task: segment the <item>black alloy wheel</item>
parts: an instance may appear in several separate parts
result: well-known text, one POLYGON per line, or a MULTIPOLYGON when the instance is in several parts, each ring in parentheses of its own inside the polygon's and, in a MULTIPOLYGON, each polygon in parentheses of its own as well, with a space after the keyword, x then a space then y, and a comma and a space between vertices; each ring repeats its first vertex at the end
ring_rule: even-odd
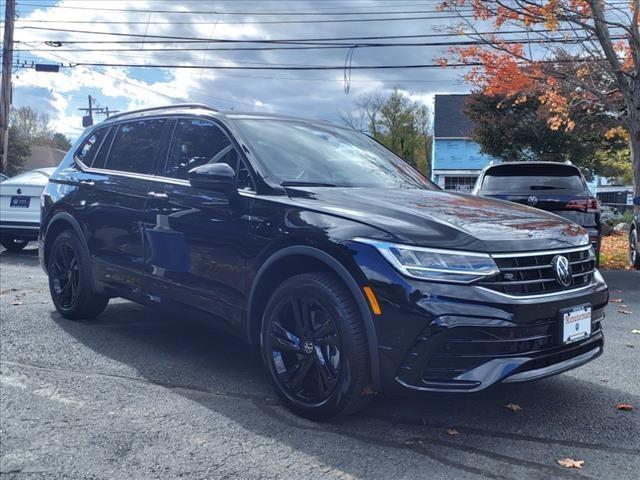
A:
POLYGON ((311 405, 318 405, 327 400, 336 386, 342 364, 341 359, 341 343, 335 321, 327 310, 318 300, 308 295, 301 294, 296 296, 282 299, 273 313, 269 334, 265 341, 271 354, 272 367, 286 394, 296 401, 311 405))
POLYGON ((64 231, 54 240, 47 258, 47 271, 49 278, 49 285, 51 297, 56 308, 65 318, 76 320, 93 318, 103 312, 107 305, 109 300, 108 296, 95 292, 92 286, 92 282, 89 255, 79 238, 72 231, 64 231))
POLYGON ((638 229, 634 228, 630 233, 629 242, 629 257, 631 265, 636 269, 640 269, 640 245, 638 233, 638 229))
POLYGON ((65 309, 70 309, 77 300, 79 287, 80 272, 78 260, 78 256, 69 242, 58 242, 53 252, 51 252, 51 260, 49 274, 51 276, 53 285, 52 294, 56 303, 65 309))
POLYGON ((370 367, 365 333, 361 317, 350 293, 339 279, 327 273, 309 273, 295 276, 287 280, 276 289, 267 304, 264 315, 261 336, 262 354, 276 391, 287 406, 297 414, 317 420, 326 420, 352 413, 364 407, 369 400, 370 367))

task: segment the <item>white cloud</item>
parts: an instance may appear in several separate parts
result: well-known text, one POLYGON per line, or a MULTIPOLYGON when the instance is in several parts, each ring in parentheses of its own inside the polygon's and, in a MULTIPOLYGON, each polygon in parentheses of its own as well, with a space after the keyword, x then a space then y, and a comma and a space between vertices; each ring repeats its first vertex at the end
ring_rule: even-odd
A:
MULTIPOLYGON (((132 109, 184 101, 209 103, 224 108, 278 112, 336 120, 338 111, 348 109, 359 94, 375 90, 390 90, 397 86, 414 98, 431 105, 433 93, 443 91, 467 91, 467 87, 457 82, 460 72, 448 70, 354 70, 351 75, 350 94, 345 94, 343 71, 266 71, 183 69, 137 69, 122 67, 84 67, 62 68, 59 74, 36 73, 32 70, 20 70, 14 100, 17 105, 30 101, 34 107, 55 113, 56 128, 64 132, 79 132, 81 113, 76 109, 84 107, 89 93, 102 104, 117 109, 132 109)), ((213 3, 196 1, 160 2, 125 0, 94 0, 89 3, 61 0, 57 6, 91 6, 90 11, 59 8, 37 9, 22 19, 56 21, 61 23, 18 23, 24 25, 96 32, 132 33, 207 38, 243 39, 260 38, 266 39, 419 34, 431 33, 441 26, 439 21, 297 24, 230 24, 224 22, 283 19, 279 17, 200 15, 104 11, 97 8, 142 10, 146 8, 179 9, 184 11, 221 9, 234 10, 312 10, 329 7, 324 3, 311 1, 290 3, 279 1, 213 3), (205 22, 205 24, 145 24, 148 20, 155 22, 205 22), (142 24, 113 24, 106 21, 134 21, 142 24), (91 24, 73 23, 90 20, 91 24)), ((46 62, 164 64, 223 65, 294 64, 343 65, 345 50, 249 51, 236 52, 226 51, 159 52, 153 51, 117 52, 118 49, 141 48, 143 41, 130 44, 99 43, 95 44, 64 44, 55 52, 22 52, 21 59, 38 58, 46 62), (102 48, 105 52, 67 52, 69 48, 102 48)), ((429 63, 443 54, 438 49, 412 48, 356 49, 352 64, 380 64, 429 63)), ((16 33, 18 48, 53 49, 42 42, 49 41, 131 39, 90 34, 20 29, 16 33)), ((382 0, 372 0, 357 5, 364 12, 367 5, 372 9, 390 9, 390 3, 382 0)), ((352 2, 331 2, 331 8, 355 8, 352 2)), ((148 38, 144 48, 160 48, 162 44, 152 44, 148 38)), ((203 44, 175 44, 176 47, 196 46, 203 48, 203 44)), ((230 45, 211 43, 210 48, 230 45)))

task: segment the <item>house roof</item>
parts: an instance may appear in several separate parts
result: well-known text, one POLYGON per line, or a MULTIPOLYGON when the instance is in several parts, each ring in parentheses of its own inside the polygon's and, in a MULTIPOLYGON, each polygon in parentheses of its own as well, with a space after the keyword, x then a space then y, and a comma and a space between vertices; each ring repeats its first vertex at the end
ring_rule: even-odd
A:
POLYGON ((469 95, 465 94, 445 94, 441 95, 435 95, 434 112, 434 137, 470 137, 473 129, 473 122, 464 114, 465 102, 469 95))
POLYGON ((66 152, 47 145, 31 145, 31 156, 26 161, 23 170, 30 170, 47 167, 56 167, 65 155, 66 152))

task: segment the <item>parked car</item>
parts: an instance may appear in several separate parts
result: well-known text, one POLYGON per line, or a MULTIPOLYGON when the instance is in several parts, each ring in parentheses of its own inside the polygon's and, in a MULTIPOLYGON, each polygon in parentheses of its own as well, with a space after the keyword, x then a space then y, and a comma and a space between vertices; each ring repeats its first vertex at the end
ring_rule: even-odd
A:
POLYGON ((609 290, 595 266, 595 256, 585 229, 547 212, 497 200, 443 191, 384 147, 365 135, 326 123, 279 116, 219 111, 207 106, 185 105, 118 114, 87 130, 53 174, 43 196, 40 254, 56 309, 68 319, 97 317, 114 296, 179 312, 180 318, 205 318, 259 347, 276 393, 291 410, 308 418, 327 419, 352 413, 367 405, 374 392, 424 391, 458 393, 477 392, 498 383, 533 380, 566 371, 599 357, 603 350, 602 327, 609 290))
POLYGON ((577 167, 568 163, 550 162, 514 162, 487 166, 480 174, 473 189, 472 194, 505 200, 526 205, 551 212, 583 227, 589 234, 590 241, 598 258, 600 248, 601 234, 600 205, 597 199, 592 195, 582 174, 577 167))
POLYGON ((0 242, 8 251, 20 251, 31 241, 37 240, 40 222, 40 196, 51 174, 56 168, 43 168, 25 172, 2 182, 0 186, 0 242))
MULTIPOLYGON (((640 210, 637 210, 634 215, 630 228, 629 235, 629 257, 631 265, 636 269, 640 270, 640 210)), ((640 197, 636 197, 633 201, 634 205, 640 206, 640 197)))

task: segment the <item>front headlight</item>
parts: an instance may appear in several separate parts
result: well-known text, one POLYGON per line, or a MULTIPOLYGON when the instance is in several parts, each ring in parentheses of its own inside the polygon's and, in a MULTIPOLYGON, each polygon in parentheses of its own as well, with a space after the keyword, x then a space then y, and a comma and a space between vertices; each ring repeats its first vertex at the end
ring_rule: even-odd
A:
POLYGON ((391 243, 364 238, 355 238, 354 241, 371 245, 375 247, 389 263, 401 273, 412 278, 423 280, 459 283, 470 283, 485 277, 498 273, 499 269, 490 255, 482 253, 438 249, 391 243))

